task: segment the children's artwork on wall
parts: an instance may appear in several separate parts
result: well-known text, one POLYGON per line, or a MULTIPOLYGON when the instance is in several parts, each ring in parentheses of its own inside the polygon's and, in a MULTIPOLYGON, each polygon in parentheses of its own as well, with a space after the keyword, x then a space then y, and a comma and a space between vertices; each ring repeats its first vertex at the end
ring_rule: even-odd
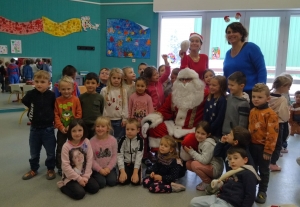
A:
POLYGON ((150 38, 151 30, 147 27, 126 19, 107 19, 107 50, 106 55, 109 57, 132 58, 150 58, 150 50, 151 42, 150 38))
POLYGON ((43 21, 44 32, 52 35, 55 36, 61 37, 66 36, 72 33, 79 32, 82 30, 81 26, 81 22, 79 18, 73 18, 60 23, 55 22, 46 17, 42 17, 43 21))
POLYGON ((220 47, 213 47, 212 50, 212 59, 220 59, 220 47))
POLYGON ((82 16, 81 19, 81 24, 84 31, 87 31, 88 27, 90 30, 95 29, 93 30, 98 30, 98 29, 100 25, 101 24, 95 24, 93 25, 90 21, 90 17, 88 16, 82 16))
POLYGON ((22 53, 22 49, 21 40, 11 40, 11 53, 22 53))
POLYGON ((42 19, 37 19, 27 22, 15 22, 0 16, 0 32, 3 32, 11 34, 22 35, 27 35, 36 33, 44 31, 43 30, 43 26, 42 19))
POLYGON ((0 54, 8 54, 8 49, 7 45, 0 45, 0 54))

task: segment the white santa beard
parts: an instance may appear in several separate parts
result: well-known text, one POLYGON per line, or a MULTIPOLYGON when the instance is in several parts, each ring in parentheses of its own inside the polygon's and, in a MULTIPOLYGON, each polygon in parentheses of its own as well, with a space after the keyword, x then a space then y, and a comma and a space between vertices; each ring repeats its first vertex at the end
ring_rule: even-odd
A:
POLYGON ((173 85, 172 98, 173 103, 180 109, 184 109, 188 110, 200 105, 203 100, 204 96, 204 85, 199 81, 200 82, 193 80, 195 81, 188 82, 184 85, 183 83, 178 80, 176 80, 173 85))

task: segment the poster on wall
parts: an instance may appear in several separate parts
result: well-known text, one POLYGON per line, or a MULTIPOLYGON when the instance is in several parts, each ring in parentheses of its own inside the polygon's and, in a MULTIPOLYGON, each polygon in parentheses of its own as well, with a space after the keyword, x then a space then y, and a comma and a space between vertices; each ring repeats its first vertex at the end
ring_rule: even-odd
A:
POLYGON ((21 40, 11 40, 11 53, 22 53, 22 49, 21 40))
POLYGON ((212 59, 220 59, 220 47, 213 47, 211 51, 212 51, 212 59))
POLYGON ((7 45, 0 45, 0 54, 8 54, 8 49, 7 45))
POLYGON ((150 58, 150 52, 151 42, 150 38, 151 30, 147 27, 126 19, 107 19, 107 44, 106 57, 133 58, 150 58))

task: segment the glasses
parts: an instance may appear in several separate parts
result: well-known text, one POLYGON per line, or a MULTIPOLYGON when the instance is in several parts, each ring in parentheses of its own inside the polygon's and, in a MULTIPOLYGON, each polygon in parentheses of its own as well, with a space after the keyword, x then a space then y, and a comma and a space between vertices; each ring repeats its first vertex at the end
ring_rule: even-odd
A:
POLYGON ((179 81, 184 82, 189 82, 193 80, 193 78, 180 78, 179 81))

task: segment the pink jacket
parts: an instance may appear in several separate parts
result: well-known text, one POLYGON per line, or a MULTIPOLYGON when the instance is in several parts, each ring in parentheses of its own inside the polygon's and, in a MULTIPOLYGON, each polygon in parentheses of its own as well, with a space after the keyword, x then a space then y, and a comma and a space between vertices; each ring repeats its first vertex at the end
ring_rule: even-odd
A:
POLYGON ((152 99, 154 110, 156 110, 161 107, 161 106, 163 103, 165 98, 164 95, 163 84, 168 78, 170 74, 170 66, 165 66, 165 73, 160 77, 158 82, 150 82, 148 86, 147 87, 146 93, 149 94, 149 95, 152 99))

